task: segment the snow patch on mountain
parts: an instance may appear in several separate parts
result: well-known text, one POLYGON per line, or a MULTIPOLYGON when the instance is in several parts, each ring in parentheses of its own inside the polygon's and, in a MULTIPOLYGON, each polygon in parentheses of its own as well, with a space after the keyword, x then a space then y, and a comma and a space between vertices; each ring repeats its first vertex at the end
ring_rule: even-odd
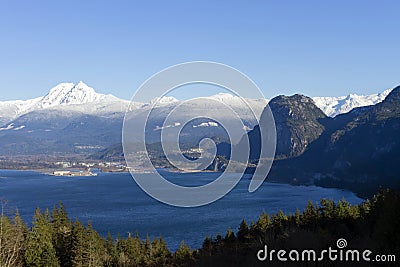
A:
POLYGON ((174 123, 174 124, 162 126, 156 126, 154 129, 154 131, 158 131, 170 128, 177 127, 181 125, 181 123, 177 122, 174 123))
POLYGON ((10 123, 12 124, 9 124, 4 127, 0 128, 0 132, 3 131, 7 131, 12 130, 16 131, 24 129, 27 126, 23 125, 17 127, 16 128, 15 123, 10 123))
POLYGON ((7 127, 0 128, 0 131, 4 131, 13 129, 14 127, 14 123, 12 123, 6 126, 7 127))
POLYGON ((198 125, 193 125, 193 128, 202 127, 217 127, 219 126, 218 123, 210 121, 211 122, 205 122, 201 123, 198 125))
POLYGON ((18 127, 17 127, 12 130, 16 131, 21 130, 25 128, 27 126, 23 125, 18 127))
POLYGON ((317 107, 321 109, 327 116, 334 117, 340 114, 348 112, 355 108, 365 106, 374 105, 383 101, 386 97, 393 89, 388 89, 380 93, 369 95, 365 95, 349 94, 348 96, 332 97, 312 97, 317 107))

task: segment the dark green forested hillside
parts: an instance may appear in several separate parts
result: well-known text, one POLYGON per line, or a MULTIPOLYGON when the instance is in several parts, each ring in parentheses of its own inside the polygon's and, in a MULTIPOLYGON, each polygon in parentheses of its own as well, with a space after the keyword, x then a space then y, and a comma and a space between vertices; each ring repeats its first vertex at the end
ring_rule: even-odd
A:
MULTIPOLYGON (((381 190, 377 195, 361 204, 352 206, 344 200, 335 203, 330 200, 322 199, 319 204, 310 202, 302 212, 298 211, 294 214, 285 214, 280 211, 276 214, 270 215, 262 213, 257 221, 249 224, 243 220, 236 231, 228 229, 226 235, 217 234, 213 237, 206 237, 201 248, 193 251, 183 241, 178 251, 170 252, 162 237, 153 240, 141 239, 136 235, 114 239, 110 236, 103 238, 89 225, 84 225, 80 222, 70 220, 62 204, 54 208, 52 212, 35 210, 32 226, 28 229, 17 213, 12 219, 2 213, 0 220, 0 266, 197 266, 243 266, 266 265, 286 266, 279 262, 258 262, 256 253, 266 245, 275 249, 307 249, 322 250, 335 245, 338 238, 345 238, 350 249, 369 249, 374 253, 371 257, 377 254, 394 255, 398 262, 400 254, 400 192, 381 190)), ((322 261, 318 266, 344 266, 344 262, 334 262, 322 261)), ((314 262, 296 263, 292 265, 317 266, 314 262)), ((373 266, 374 262, 360 262, 357 266, 373 266)), ((389 266, 388 262, 379 266, 389 266)), ((390 266, 397 266, 395 262, 390 266)))

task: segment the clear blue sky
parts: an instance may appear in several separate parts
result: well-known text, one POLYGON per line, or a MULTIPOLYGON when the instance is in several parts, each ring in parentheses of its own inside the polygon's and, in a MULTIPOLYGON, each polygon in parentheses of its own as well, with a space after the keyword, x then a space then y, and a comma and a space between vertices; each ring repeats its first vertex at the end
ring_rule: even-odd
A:
POLYGON ((256 82, 268 98, 280 94, 301 93, 312 96, 324 95, 329 96, 345 95, 349 93, 369 94, 400 84, 400 5, 398 1, 86 1, 1 1, 0 6, 0 72, 1 100, 26 99, 43 95, 53 86, 62 81, 77 82, 81 79, 101 93, 111 93, 121 98, 130 99, 137 87, 151 75, 168 66, 187 61, 200 60, 216 61, 230 65, 245 73, 256 82))

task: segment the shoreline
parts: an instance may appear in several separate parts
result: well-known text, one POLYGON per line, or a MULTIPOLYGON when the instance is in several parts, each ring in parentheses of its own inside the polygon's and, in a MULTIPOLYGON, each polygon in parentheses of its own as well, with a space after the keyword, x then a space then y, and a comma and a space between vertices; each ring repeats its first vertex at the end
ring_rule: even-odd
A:
MULTIPOLYGON (((119 172, 111 171, 104 171, 96 172, 95 175, 75 175, 77 176, 71 175, 72 176, 66 175, 64 176, 60 175, 55 175, 51 173, 55 171, 60 169, 4 169, 0 169, 0 171, 15 171, 30 172, 34 172, 49 176, 60 177, 97 177, 97 173, 130 173, 130 171, 117 171, 119 172)), ((313 184, 297 184, 281 182, 271 179, 266 178, 265 183, 285 185, 310 187, 313 186, 321 188, 330 189, 335 189, 353 193, 353 194, 364 201, 369 198, 355 191, 350 190, 346 188, 334 187, 330 187, 313 184)), ((193 171, 185 172, 177 170, 172 170, 169 168, 159 168, 156 170, 161 170, 165 172, 172 173, 184 174, 199 173, 220 173, 222 172, 206 171, 193 171)), ((145 171, 143 172, 138 172, 136 173, 144 174, 149 173, 145 171)), ((73 171, 79 171, 79 169, 73 169, 73 171)), ((5 176, 0 178, 6 178, 5 176)))

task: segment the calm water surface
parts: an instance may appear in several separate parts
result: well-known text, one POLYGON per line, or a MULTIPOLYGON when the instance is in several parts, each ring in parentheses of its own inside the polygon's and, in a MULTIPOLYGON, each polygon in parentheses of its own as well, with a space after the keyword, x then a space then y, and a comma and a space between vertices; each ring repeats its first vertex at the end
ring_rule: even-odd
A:
MULTIPOLYGON (((11 212, 17 208, 24 219, 29 225, 32 220, 32 216, 36 207, 43 209, 52 207, 61 201, 65 205, 70 218, 76 218, 85 223, 90 221, 98 232, 104 236, 109 232, 115 237, 119 234, 126 236, 128 232, 133 233, 137 230, 141 236, 157 237, 162 234, 170 249, 175 250, 183 240, 193 248, 199 248, 207 235, 214 236, 219 233, 224 235, 229 227, 236 230, 242 219, 250 220, 256 220, 261 212, 274 213, 280 209, 287 213, 294 213, 298 209, 303 210, 309 200, 318 201, 322 198, 329 198, 337 201, 343 197, 352 204, 360 203, 362 200, 350 192, 336 189, 330 189, 313 186, 294 186, 282 184, 274 184, 266 182, 254 193, 248 193, 249 177, 244 177, 239 183, 228 195, 216 202, 202 207, 192 208, 182 208, 172 207, 161 203, 151 198, 139 188, 131 177, 129 173, 99 173, 97 177, 55 177, 35 172, 19 171, 6 171, 0 170, 0 198, 8 200, 7 210, 11 212)), ((170 181, 181 185, 192 186, 209 183, 219 176, 215 173, 192 173, 188 174, 174 173, 165 173, 170 181)))

